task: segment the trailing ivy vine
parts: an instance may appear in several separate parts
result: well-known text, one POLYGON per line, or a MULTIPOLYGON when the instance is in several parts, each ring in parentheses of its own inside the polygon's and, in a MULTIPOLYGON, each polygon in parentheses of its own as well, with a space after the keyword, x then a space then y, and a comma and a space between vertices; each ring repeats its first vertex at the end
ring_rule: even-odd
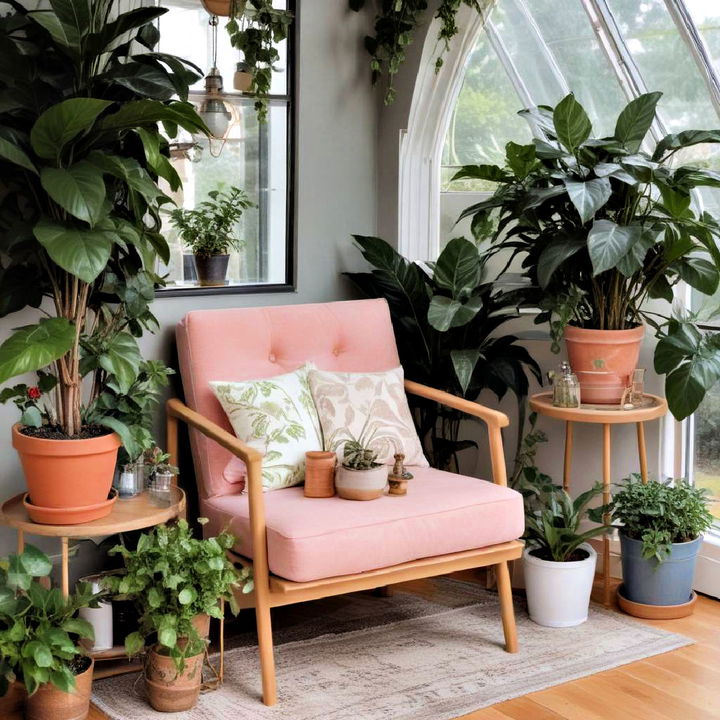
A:
MULTIPOLYGON (((385 94, 385 104, 390 104, 395 100, 394 78, 405 59, 406 48, 412 43, 414 34, 428 6, 427 0, 381 0, 375 17, 374 35, 365 37, 365 47, 371 56, 371 83, 376 84, 384 75, 388 79, 385 94)), ((437 38, 440 50, 435 62, 435 72, 439 71, 443 64, 443 55, 449 48, 452 40, 458 32, 456 16, 461 5, 465 5, 482 14, 484 4, 482 0, 441 0, 435 16, 441 23, 437 38)), ((353 11, 360 12, 366 5, 366 0, 349 0, 349 6, 353 11)))

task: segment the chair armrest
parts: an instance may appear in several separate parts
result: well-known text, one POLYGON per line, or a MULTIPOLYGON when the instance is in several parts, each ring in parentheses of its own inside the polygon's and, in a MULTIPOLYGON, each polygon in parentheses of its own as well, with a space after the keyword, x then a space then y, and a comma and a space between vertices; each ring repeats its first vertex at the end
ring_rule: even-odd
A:
POLYGON ((509 418, 505 414, 482 405, 434 388, 409 380, 405 380, 405 392, 442 404, 483 420, 487 424, 489 445, 492 469, 493 483, 503 486, 507 486, 507 477, 501 428, 509 426, 509 418))
POLYGON ((439 390, 410 380, 405 380, 405 386, 406 392, 437 402, 483 420, 486 424, 502 428, 509 426, 509 418, 503 413, 444 391, 439 390))

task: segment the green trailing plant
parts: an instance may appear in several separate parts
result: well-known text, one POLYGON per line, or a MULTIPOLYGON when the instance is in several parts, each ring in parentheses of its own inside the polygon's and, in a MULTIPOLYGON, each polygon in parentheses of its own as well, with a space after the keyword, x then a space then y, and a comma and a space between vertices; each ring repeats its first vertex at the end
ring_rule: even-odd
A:
POLYGON ((639 474, 632 474, 617 485, 621 488, 613 497, 609 504, 593 510, 590 517, 597 520, 607 513, 611 516, 613 525, 629 538, 642 541, 642 556, 647 559, 655 559, 659 564, 669 557, 672 544, 693 541, 713 525, 713 517, 708 508, 708 489, 696 487, 684 480, 643 483, 639 474))
POLYGON ((160 37, 155 22, 166 10, 151 6, 120 13, 117 0, 50 0, 48 9, 30 10, 11 0, 11 12, 0 19, 0 94, 5 99, 0 108, 0 170, 5 188, 0 203, 0 317, 49 301, 38 322, 20 327, 0 347, 0 383, 27 372, 42 370, 58 380, 47 400, 58 437, 75 438, 91 423, 118 432, 127 448, 132 446, 139 431, 124 423, 143 409, 130 406, 151 375, 158 379, 158 366, 142 365, 136 337, 157 325, 149 309, 155 286, 163 282, 155 273, 156 259, 169 259, 169 248, 161 233, 160 208, 171 200, 157 186, 161 178, 175 191, 181 182, 170 162, 168 137, 175 137, 179 126, 190 132, 208 132, 187 98, 188 86, 200 77, 200 70, 177 57, 153 51, 160 37))
POLYGON ((78 641, 82 639, 94 640, 93 628, 89 623, 75 616, 80 608, 97 606, 103 593, 93 593, 89 583, 78 583, 74 593, 65 599, 59 588, 48 588, 38 580, 47 580, 53 565, 48 557, 34 546, 28 544, 20 555, 11 555, 0 562, 0 696, 4 695, 13 681, 22 682, 31 696, 40 686, 49 683, 66 693, 75 689, 75 676, 90 667, 90 661, 78 641))
MULTIPOLYGON (((372 266, 371 272, 348 274, 361 290, 370 297, 383 297, 388 301, 401 362, 407 378, 474 401, 484 389, 490 389, 500 399, 510 390, 516 395, 522 411, 528 390, 527 370, 541 382, 540 368, 514 336, 497 333, 504 323, 517 317, 517 304, 512 294, 495 287, 486 267, 487 256, 473 243, 463 238, 455 238, 447 244, 436 261, 427 267, 407 260, 382 239, 355 235, 355 240, 365 258, 372 266)), ((477 447, 475 441, 458 439, 460 422, 468 416, 433 402, 410 396, 410 401, 419 435, 433 467, 446 468, 457 462, 457 453, 466 448, 477 447)))
POLYGON ((618 117, 612 137, 594 138, 591 123, 584 109, 570 93, 554 108, 543 106, 521 111, 540 136, 529 145, 506 144, 506 165, 476 165, 463 167, 454 178, 475 178, 497 183, 493 196, 466 209, 460 219, 470 217, 476 235, 485 237, 488 223, 496 228, 489 238, 494 253, 502 252, 521 265, 529 283, 521 298, 526 305, 541 308, 537 323, 549 322, 555 348, 568 322, 586 328, 621 330, 645 322, 654 328, 657 339, 654 360, 655 371, 665 375, 665 391, 671 411, 680 420, 693 412, 720 376, 720 334, 702 332, 696 325, 701 317, 681 310, 657 314, 647 303, 651 300, 673 301, 673 286, 682 281, 701 293, 712 296, 720 281, 720 224, 714 217, 693 207, 693 193, 701 187, 720 187, 720 174, 704 168, 673 163, 681 149, 701 143, 720 143, 720 130, 691 130, 669 134, 653 145, 648 137, 661 93, 647 93, 630 102, 618 117))
MULTIPOLYGON (((365 37, 365 47, 371 58, 371 79, 374 86, 381 78, 386 77, 385 104, 390 104, 395 100, 394 78, 405 59, 406 48, 411 44, 418 26, 422 23, 428 4, 426 0, 380 0, 374 22, 374 35, 365 37)), ((449 49, 450 43, 457 33, 456 15, 461 5, 465 5, 482 14, 485 4, 480 0, 441 0, 435 15, 440 22, 440 27, 437 38, 440 49, 435 61, 436 73, 443 66, 443 54, 449 49)), ((366 5, 365 0, 349 0, 349 7, 356 12, 362 10, 366 5)))
POLYGON ((174 208, 170 213, 171 224, 178 230, 182 240, 195 255, 203 257, 226 254, 229 249, 240 250, 244 244, 237 234, 236 226, 245 210, 256 206, 242 189, 233 186, 227 190, 217 189, 208 193, 209 199, 201 202, 193 209, 174 208))
POLYGON ((347 468, 353 470, 369 470, 380 466, 382 464, 377 462, 378 452, 370 448, 365 446, 356 440, 349 440, 344 444, 342 465, 347 468))
POLYGON ((293 14, 287 10, 274 8, 271 0, 231 0, 230 19, 226 26, 232 46, 243 52, 243 60, 237 68, 251 75, 251 84, 249 92, 255 95, 255 108, 260 122, 266 122, 268 109, 268 97, 271 88, 273 72, 277 71, 274 66, 280 59, 276 45, 287 38, 290 25, 293 21, 293 14))
MULTIPOLYGON (((235 615, 239 610, 233 591, 251 592, 254 587, 249 567, 238 571, 226 556, 236 541, 230 533, 222 533, 215 537, 203 539, 194 538, 187 522, 180 519, 175 525, 159 525, 151 531, 140 536, 135 551, 119 544, 110 550, 110 554, 120 553, 124 562, 124 574, 106 576, 104 580, 108 589, 116 596, 134 601, 139 613, 139 628, 124 639, 128 655, 136 655, 143 650, 148 642, 155 642, 160 652, 171 656, 179 673, 184 667, 186 658, 196 655, 205 650, 206 640, 200 636, 192 622, 195 616, 205 614, 219 619, 222 615, 220 600, 226 601, 235 615)), ((199 519, 200 524, 207 523, 207 519, 199 519)))

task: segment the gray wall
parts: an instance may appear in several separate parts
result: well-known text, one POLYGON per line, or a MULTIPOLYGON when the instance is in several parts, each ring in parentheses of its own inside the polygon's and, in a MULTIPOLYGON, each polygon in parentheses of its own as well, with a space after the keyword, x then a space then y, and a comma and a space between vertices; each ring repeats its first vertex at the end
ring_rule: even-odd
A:
MULTIPOLYGON (((159 299, 153 307, 162 329, 158 335, 144 338, 141 344, 145 357, 171 360, 174 325, 191 309, 308 302, 341 299, 348 295, 349 287, 339 274, 357 263, 357 254, 351 247, 351 233, 372 234, 376 233, 376 163, 377 115, 374 92, 369 86, 367 58, 361 40, 368 31, 365 15, 349 12, 346 2, 335 0, 313 0, 299 3, 299 61, 296 183, 297 291, 293 293, 159 299)), ((6 498, 22 490, 24 483, 16 454, 11 446, 9 428, 17 419, 15 407, 0 405, 0 498, 6 498)), ((0 341, 4 340, 14 327, 34 321, 34 313, 26 312, 0 321, 0 341)), ((14 533, 0 527, 0 557, 14 548, 14 533)))

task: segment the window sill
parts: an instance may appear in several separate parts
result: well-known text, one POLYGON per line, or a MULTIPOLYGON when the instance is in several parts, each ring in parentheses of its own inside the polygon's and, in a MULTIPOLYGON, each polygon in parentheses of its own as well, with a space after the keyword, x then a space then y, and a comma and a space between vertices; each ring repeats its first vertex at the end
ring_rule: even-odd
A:
POLYGON ((263 294, 286 293, 294 292, 296 289, 293 284, 285 283, 265 283, 261 284, 233 285, 211 287, 195 286, 189 286, 183 287, 179 286, 157 289, 155 295, 157 300, 173 297, 193 297, 219 295, 242 294, 263 294))

